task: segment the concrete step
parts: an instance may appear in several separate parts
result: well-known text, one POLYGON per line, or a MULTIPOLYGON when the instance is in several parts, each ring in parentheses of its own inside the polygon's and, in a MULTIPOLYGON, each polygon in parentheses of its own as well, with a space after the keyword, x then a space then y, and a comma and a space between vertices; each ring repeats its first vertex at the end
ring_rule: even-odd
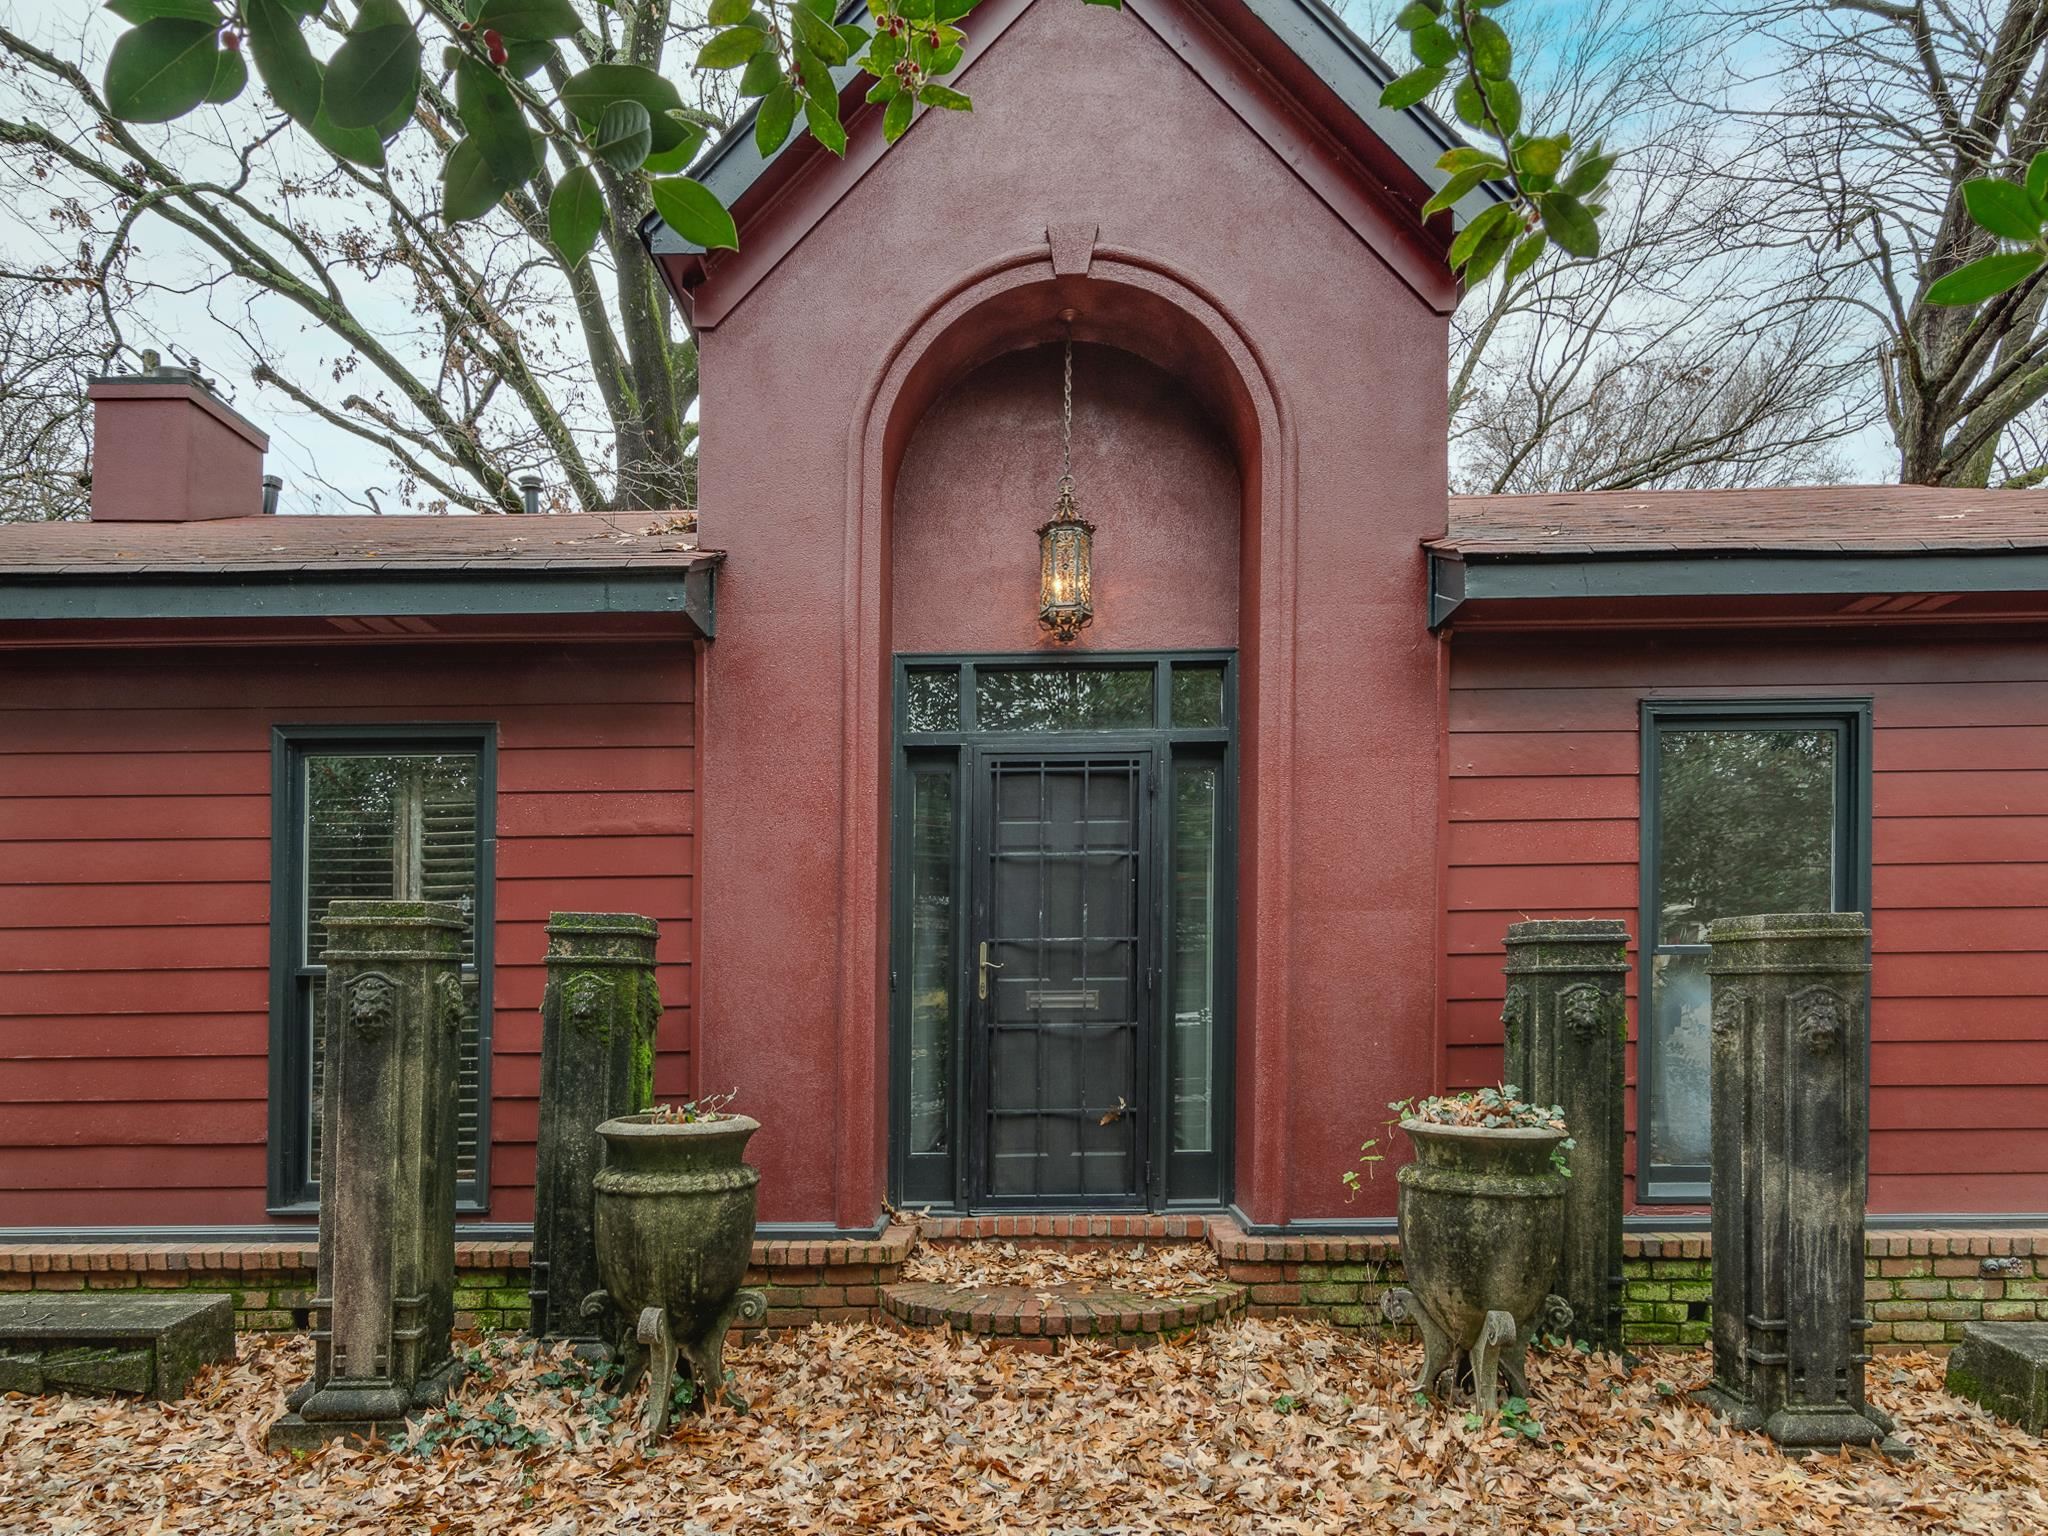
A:
POLYGON ((1089 1339, 1125 1348, 1155 1344, 1172 1335, 1242 1315, 1247 1300, 1245 1287, 1228 1283, 1165 1297, 1112 1287, 1080 1284, 1042 1285, 953 1285, 924 1282, 907 1282, 882 1288, 881 1305, 885 1317, 904 1327, 946 1329, 956 1334, 1051 1354, 1073 1339, 1089 1339))

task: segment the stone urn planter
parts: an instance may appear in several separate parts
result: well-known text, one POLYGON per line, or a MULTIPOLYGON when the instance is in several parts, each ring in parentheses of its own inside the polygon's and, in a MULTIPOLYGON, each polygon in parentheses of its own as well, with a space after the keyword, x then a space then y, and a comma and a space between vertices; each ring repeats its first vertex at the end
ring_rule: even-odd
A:
POLYGON ((1570 1324, 1569 1306, 1550 1292, 1560 1260, 1566 1179, 1553 1154, 1569 1143, 1563 1128, 1445 1124, 1410 1116, 1399 1123, 1416 1150, 1416 1161, 1399 1169, 1399 1231, 1406 1287, 1388 1292, 1382 1308, 1390 1320, 1415 1322, 1426 1343, 1422 1387, 1436 1402, 1453 1402, 1469 1391, 1479 1411, 1491 1415, 1497 1406, 1496 1372, 1507 1375, 1512 1395, 1527 1396, 1525 1352, 1536 1331, 1563 1332, 1570 1324))
POLYGON ((693 1403, 699 1412, 724 1388, 723 1343, 733 1320, 766 1316, 766 1299, 760 1292, 742 1289, 753 1242, 759 1173, 741 1159, 747 1142, 760 1125, 746 1115, 722 1114, 707 1118, 669 1118, 658 1111, 611 1119, 596 1127, 605 1147, 606 1165, 594 1178, 594 1230, 598 1270, 606 1288, 583 1301, 586 1316, 600 1316, 608 1299, 624 1322, 619 1346, 628 1392, 651 1363, 652 1371, 643 1425, 644 1442, 651 1451, 665 1433, 678 1356, 696 1385, 693 1403))

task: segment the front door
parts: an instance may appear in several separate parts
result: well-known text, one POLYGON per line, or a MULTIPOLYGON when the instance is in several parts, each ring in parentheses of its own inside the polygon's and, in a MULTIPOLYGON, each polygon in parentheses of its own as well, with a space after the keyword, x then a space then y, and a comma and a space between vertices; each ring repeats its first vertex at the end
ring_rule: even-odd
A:
POLYGON ((970 1041, 969 1068, 978 1131, 971 1139, 969 1177, 976 1204, 1139 1206, 1147 1201, 1155 934, 1151 890, 1153 756, 1152 751, 1016 752, 989 749, 973 754, 980 817, 972 856, 970 1041))

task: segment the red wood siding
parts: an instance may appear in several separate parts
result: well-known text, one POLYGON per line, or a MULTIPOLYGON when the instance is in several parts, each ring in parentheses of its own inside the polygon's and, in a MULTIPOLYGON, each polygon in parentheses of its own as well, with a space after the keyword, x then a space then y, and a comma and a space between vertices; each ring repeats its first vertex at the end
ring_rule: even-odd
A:
POLYGON ((0 658, 0 1225, 257 1224, 265 1219, 272 726, 290 723, 495 721, 499 727, 490 1220, 531 1218, 545 923, 550 910, 631 910, 658 918, 663 999, 656 1092, 675 1097, 690 1092, 695 796, 693 650, 680 641, 585 645, 218 648, 137 652, 10 653, 0 658))
MULTIPOLYGON (((1639 703, 1645 698, 1871 697, 1874 701, 1872 1210, 1892 1213, 2048 1211, 2048 636, 1945 638, 1922 629, 1907 633, 1799 633, 1773 637, 1464 635, 1451 640, 1444 1076, 1454 1088, 1496 1081, 1501 1063, 1502 933, 1524 916, 1616 917, 1638 930, 1639 703)), ((1630 1165, 1633 1170, 1636 975, 1630 974, 1630 1165)))

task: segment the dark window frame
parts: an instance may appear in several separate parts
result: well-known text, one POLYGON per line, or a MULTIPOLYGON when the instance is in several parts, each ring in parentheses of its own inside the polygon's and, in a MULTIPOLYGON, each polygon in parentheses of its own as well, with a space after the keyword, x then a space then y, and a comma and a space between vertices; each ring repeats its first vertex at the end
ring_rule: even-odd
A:
MULTIPOLYGON (((913 772, 949 764, 953 775, 955 830, 954 898, 963 917, 953 925, 955 996, 966 997, 967 912, 974 887, 972 827, 967 824, 976 749, 1004 749, 1028 753, 1147 746, 1155 749, 1154 793, 1171 795, 1177 767, 1200 763, 1218 767, 1218 873, 1212 1097, 1216 1107, 1210 1151, 1178 1154, 1171 1149, 1169 1050, 1158 1051, 1151 1131, 1149 1210, 1220 1210, 1234 1197, 1238 877, 1238 653, 1231 648, 1178 651, 897 655, 893 657, 889 923, 890 1038, 888 1167, 891 1196, 899 1204, 950 1210, 968 1210, 968 1159, 961 1155, 960 1136, 970 1129, 967 1050, 955 1049, 951 1086, 953 1137, 947 1154, 925 1154, 926 1169, 914 1170, 908 1147, 910 1009, 908 924, 900 920, 900 905, 909 885, 909 847, 897 830, 908 825, 913 772), (974 680, 978 668, 1050 667, 1118 670, 1144 666, 1155 669, 1151 727, 1069 731, 984 731, 976 720, 974 680), (958 668, 961 717, 955 730, 913 732, 907 729, 908 676, 913 670, 958 668), (1222 719, 1213 727, 1172 724, 1172 682, 1174 667, 1222 668, 1222 719)), ((1153 815, 1155 974, 1152 1003, 1162 1045, 1171 1040, 1171 1020, 1165 1017, 1173 962, 1170 914, 1166 909, 1173 873, 1172 816, 1153 815)))
POLYGON ((1733 730, 1823 728, 1838 731, 1842 750, 1836 768, 1835 838, 1839 851, 1834 872, 1836 910, 1869 912, 1871 899, 1872 771, 1873 701, 1868 697, 1647 698, 1641 702, 1637 1040, 1636 1103, 1636 1204, 1697 1206, 1711 1201, 1709 1169, 1671 1167, 1660 1172, 1649 1160, 1654 1078, 1655 959, 1661 952, 1704 953, 1705 945, 1662 945, 1658 890, 1661 874, 1660 739, 1665 730, 1733 730))
POLYGON ((269 1081, 266 1208, 271 1215, 317 1215, 318 1195, 303 1127, 307 1124, 310 1032, 299 1029, 298 994, 304 968, 299 950, 304 930, 306 755, 321 752, 474 754, 477 758, 477 892, 473 926, 478 1000, 478 1138, 475 1180, 457 1183, 457 1211, 466 1215, 485 1213, 489 1204, 497 791, 497 726, 489 721, 444 723, 279 725, 272 730, 269 1081))

